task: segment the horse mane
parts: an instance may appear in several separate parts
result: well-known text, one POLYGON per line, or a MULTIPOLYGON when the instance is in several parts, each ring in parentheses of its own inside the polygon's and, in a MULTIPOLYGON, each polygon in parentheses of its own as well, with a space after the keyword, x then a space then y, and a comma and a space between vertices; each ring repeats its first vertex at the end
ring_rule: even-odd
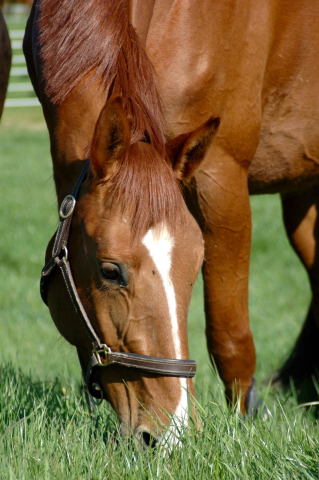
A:
POLYGON ((41 56, 47 95, 53 103, 59 105, 84 81, 91 85, 96 79, 100 81, 108 96, 112 94, 121 95, 125 101, 128 117, 132 125, 132 144, 147 132, 156 148, 163 151, 165 141, 163 133, 163 122, 160 102, 155 83, 155 77, 152 66, 142 45, 128 19, 126 0, 41 0, 39 21, 41 56))
POLYGON ((98 79, 108 95, 121 95, 124 105, 131 129, 131 147, 146 135, 157 153, 152 157, 147 154, 147 149, 140 147, 148 162, 135 155, 128 155, 125 165, 113 180, 111 190, 123 210, 134 211, 133 224, 135 233, 158 222, 166 220, 173 226, 180 206, 181 194, 180 189, 166 158, 162 111, 159 96, 156 88, 154 71, 143 46, 129 21, 126 0, 41 0, 38 24, 40 33, 40 52, 47 95, 53 103, 59 105, 76 89, 84 82, 90 85, 98 79))
POLYGON ((184 202, 180 186, 172 169, 166 161, 161 158, 159 154, 146 143, 139 142, 130 146, 128 153, 125 157, 118 172, 105 184, 105 198, 111 200, 113 206, 120 209, 121 213, 131 219, 132 235, 132 241, 138 239, 146 233, 148 229, 159 224, 165 224, 170 227, 170 231, 173 235, 177 226, 185 224, 185 211, 182 207, 184 202))

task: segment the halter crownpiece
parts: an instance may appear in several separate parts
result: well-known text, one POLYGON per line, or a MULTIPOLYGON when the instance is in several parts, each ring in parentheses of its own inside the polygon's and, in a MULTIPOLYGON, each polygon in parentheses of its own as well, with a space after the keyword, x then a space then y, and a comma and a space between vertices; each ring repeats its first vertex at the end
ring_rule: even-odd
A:
POLYGON ((82 368, 84 382, 91 395, 100 399, 101 394, 97 389, 93 387, 91 376, 95 366, 104 367, 114 364, 120 365, 125 367, 138 369, 146 373, 164 376, 182 377, 191 378, 195 376, 196 372, 196 362, 192 360, 183 360, 149 356, 133 353, 119 352, 115 352, 107 345, 101 342, 85 310, 77 291, 68 258, 68 252, 67 247, 70 228, 78 194, 81 186, 86 177, 91 160, 87 160, 76 182, 71 194, 66 196, 62 202, 59 210, 60 220, 59 226, 56 233, 51 257, 42 270, 40 285, 40 291, 43 302, 47 305, 47 293, 50 275, 53 269, 58 266, 62 274, 66 288, 76 312, 92 344, 92 355, 86 367, 83 362, 80 356, 79 357, 82 368))

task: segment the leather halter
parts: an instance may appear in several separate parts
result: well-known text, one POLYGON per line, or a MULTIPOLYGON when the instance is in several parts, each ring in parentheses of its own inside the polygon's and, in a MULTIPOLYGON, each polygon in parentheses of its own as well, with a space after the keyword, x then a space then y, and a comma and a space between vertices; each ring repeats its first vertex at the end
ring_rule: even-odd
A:
POLYGON ((47 306, 47 292, 50 275, 57 265, 62 273, 65 285, 75 310, 92 344, 92 355, 86 368, 79 354, 80 363, 82 367, 84 382, 91 395, 97 398, 101 398, 101 392, 93 388, 91 377, 94 366, 104 367, 115 364, 130 368, 134 368, 147 373, 163 376, 184 377, 190 378, 195 376, 196 372, 196 362, 192 360, 183 360, 149 356, 133 353, 119 352, 115 352, 107 345, 101 342, 85 310, 77 291, 68 258, 68 252, 67 247, 72 218, 80 188, 86 177, 90 162, 90 160, 87 160, 80 174, 72 191, 71 195, 67 195, 62 202, 59 212, 60 218, 60 222, 56 234, 51 258, 42 269, 40 287, 41 297, 47 306))

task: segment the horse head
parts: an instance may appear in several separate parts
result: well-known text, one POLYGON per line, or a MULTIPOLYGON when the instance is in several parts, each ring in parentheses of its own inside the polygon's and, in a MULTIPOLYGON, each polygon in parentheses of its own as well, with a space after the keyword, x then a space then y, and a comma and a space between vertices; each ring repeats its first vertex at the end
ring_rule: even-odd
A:
MULTIPOLYGON (((187 179, 202 159, 218 125, 218 120, 211 120, 194 132, 179 137, 168 144, 168 150, 174 160, 162 157, 150 143, 141 140, 130 145, 130 125, 120 97, 110 99, 99 116, 90 148, 90 164, 85 180, 82 184, 74 211, 67 247, 69 260, 78 295, 97 336, 112 352, 135 354, 166 359, 188 360, 187 318, 193 286, 202 263, 204 251, 202 235, 199 227, 189 212, 183 199, 179 182, 187 179)), ((174 426, 188 424, 189 414, 188 409, 189 397, 194 395, 193 383, 187 374, 176 376, 128 367, 122 364, 110 364, 107 368, 95 367, 91 371, 90 385, 97 385, 103 396, 112 405, 121 423, 121 434, 126 435, 133 434, 145 445, 154 444, 164 438, 165 426, 171 434, 174 426)), ((92 356, 92 344, 80 322, 59 273, 53 273, 46 297, 52 317, 62 335, 77 348, 84 371, 92 356)), ((52 245, 50 241, 47 257, 51 255, 52 245)))

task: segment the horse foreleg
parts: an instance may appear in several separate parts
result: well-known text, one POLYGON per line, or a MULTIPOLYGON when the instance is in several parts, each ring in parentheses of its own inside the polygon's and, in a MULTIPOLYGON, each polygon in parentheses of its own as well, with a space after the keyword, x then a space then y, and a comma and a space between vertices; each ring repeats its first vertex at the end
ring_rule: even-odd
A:
POLYGON ((274 382, 288 386, 291 377, 297 384, 301 381, 315 373, 319 368, 319 255, 319 220, 318 216, 319 210, 319 203, 317 192, 305 192, 303 193, 282 196, 283 213, 286 230, 291 243, 296 252, 307 270, 312 290, 312 300, 306 320, 290 356, 274 378, 274 382))
POLYGON ((240 401, 241 410, 244 414, 253 381, 253 375, 255 368, 255 350, 249 324, 248 301, 248 282, 251 236, 251 218, 246 169, 225 154, 218 162, 205 163, 196 175, 198 202, 202 217, 203 234, 205 242, 205 257, 203 267, 207 342, 209 353, 218 370, 219 374, 225 385, 227 399, 232 402, 240 401))

